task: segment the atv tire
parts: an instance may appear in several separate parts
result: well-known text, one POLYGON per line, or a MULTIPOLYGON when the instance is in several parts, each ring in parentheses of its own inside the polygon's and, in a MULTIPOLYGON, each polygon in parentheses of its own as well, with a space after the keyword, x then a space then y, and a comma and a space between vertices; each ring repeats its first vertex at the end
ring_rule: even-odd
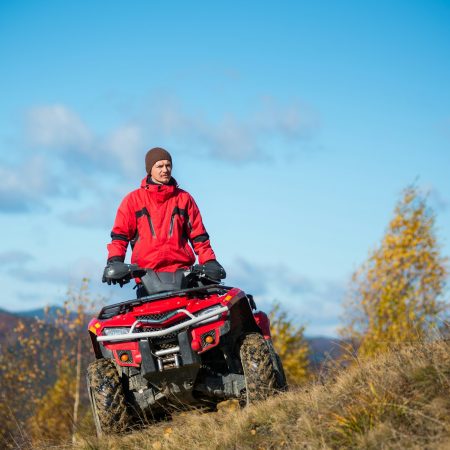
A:
POLYGON ((277 375, 269 349, 262 335, 258 333, 250 333, 245 336, 240 345, 240 356, 245 379, 246 390, 245 395, 246 404, 252 403, 259 400, 263 400, 274 394, 277 390, 277 375))
POLYGON ((287 391, 288 389, 287 381, 281 359, 275 350, 273 344, 272 340, 265 341, 269 348, 273 363, 276 374, 276 386, 279 391, 287 391))
POLYGON ((286 391, 288 390, 288 386, 285 373, 284 370, 281 359, 277 353, 276 355, 276 366, 277 366, 276 370, 277 386, 278 390, 282 391, 286 391))
POLYGON ((131 416, 128 410, 122 386, 117 370, 113 361, 105 359, 98 359, 89 365, 87 371, 87 385, 93 413, 97 434, 99 436, 110 433, 118 433, 126 431, 131 424, 131 416))

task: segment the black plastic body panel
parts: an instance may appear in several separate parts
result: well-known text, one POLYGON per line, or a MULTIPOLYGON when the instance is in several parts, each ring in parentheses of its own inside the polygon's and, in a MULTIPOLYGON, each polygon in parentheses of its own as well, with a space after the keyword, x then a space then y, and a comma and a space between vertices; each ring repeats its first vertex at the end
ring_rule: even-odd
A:
POLYGON ((180 349, 180 353, 183 365, 201 364, 201 359, 197 352, 194 352, 191 347, 191 333, 187 331, 184 331, 178 334, 178 341, 180 349))
POLYGON ((157 371, 155 361, 151 351, 150 343, 148 339, 141 339, 139 342, 139 348, 141 355, 142 360, 141 363, 141 374, 145 377, 148 373, 152 373, 157 371))

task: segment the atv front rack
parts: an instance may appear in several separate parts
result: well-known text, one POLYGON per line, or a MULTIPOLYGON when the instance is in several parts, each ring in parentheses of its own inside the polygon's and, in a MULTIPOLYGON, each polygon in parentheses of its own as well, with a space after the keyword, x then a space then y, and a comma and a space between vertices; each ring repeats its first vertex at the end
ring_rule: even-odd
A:
POLYGON ((97 336, 97 341, 101 342, 106 341, 119 341, 132 340, 144 338, 151 338, 164 336, 171 333, 207 320, 213 317, 219 316, 230 309, 226 306, 223 306, 207 313, 197 316, 195 316, 184 309, 176 310, 177 314, 182 312, 188 315, 191 319, 164 329, 155 331, 145 332, 135 332, 136 326, 140 323, 149 323, 144 320, 137 320, 131 327, 129 332, 127 333, 115 335, 105 335, 97 336))
POLYGON ((135 299, 106 306, 100 311, 98 318, 100 320, 109 319, 117 315, 127 313, 134 307, 151 301, 171 298, 172 297, 179 297, 190 296, 188 295, 204 292, 209 294, 216 293, 224 293, 232 289, 232 287, 214 284, 214 285, 183 289, 175 291, 170 291, 162 292, 143 297, 136 300, 135 299))

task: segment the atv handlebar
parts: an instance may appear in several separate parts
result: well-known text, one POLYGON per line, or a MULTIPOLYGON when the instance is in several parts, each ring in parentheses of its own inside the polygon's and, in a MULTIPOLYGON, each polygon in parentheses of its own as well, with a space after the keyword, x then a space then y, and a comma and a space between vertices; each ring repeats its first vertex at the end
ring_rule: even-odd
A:
POLYGON ((103 273, 102 282, 105 282, 109 285, 118 283, 121 287, 125 284, 129 282, 133 277, 139 277, 145 275, 146 271, 138 266, 134 264, 126 264, 122 262, 116 262, 111 263, 106 266, 103 273))
MULTIPOLYGON (((146 275, 152 269, 144 269, 135 264, 128 264, 117 261, 109 264, 105 267, 102 279, 102 282, 106 282, 109 285, 118 283, 121 287, 129 282, 133 278, 140 278, 146 275)), ((207 273, 205 270, 205 265, 201 264, 197 264, 183 272, 186 277, 192 274, 198 277, 206 279, 214 283, 218 283, 220 281, 208 277, 207 273)))

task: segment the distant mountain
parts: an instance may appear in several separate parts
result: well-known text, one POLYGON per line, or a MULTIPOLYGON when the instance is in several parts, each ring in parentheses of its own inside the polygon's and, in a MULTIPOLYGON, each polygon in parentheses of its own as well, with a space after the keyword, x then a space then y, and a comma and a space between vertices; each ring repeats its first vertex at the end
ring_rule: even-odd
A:
POLYGON ((0 346, 6 344, 15 340, 15 336, 14 329, 16 328, 20 321, 24 321, 26 324, 30 324, 33 320, 33 319, 19 315, 19 314, 0 309, 0 346))
POLYGON ((341 355, 343 350, 343 345, 344 341, 338 338, 326 337, 321 336, 319 337, 307 337, 306 340, 310 348, 310 362, 313 369, 317 369, 326 361, 335 359, 341 355))
POLYGON ((22 317, 26 317, 36 319, 43 320, 47 318, 51 319, 52 321, 57 318, 58 312, 62 312, 64 310, 58 306, 48 306, 48 311, 46 314, 46 308, 39 308, 31 310, 14 313, 22 317))
MULTIPOLYGON (((54 325, 60 314, 65 315, 66 313, 62 307, 53 305, 46 308, 39 308, 31 310, 12 313, 10 314, 15 314, 20 317, 32 319, 37 320, 44 320, 49 323, 54 325)), ((71 311, 69 319, 76 319, 76 313, 71 311)), ((96 313, 92 313, 92 317, 94 317, 96 313)))
MULTIPOLYGON (((13 312, 2 309, 0 309, 0 348, 5 346, 14 345, 17 340, 14 330, 20 322, 24 323, 26 328, 31 330, 31 325, 38 320, 46 320, 46 321, 51 329, 55 325, 58 311, 63 311, 61 307, 54 306, 50 307, 47 316, 45 312, 45 308, 41 308, 27 311, 13 312)), ((70 313, 75 317, 76 313, 70 313)))

